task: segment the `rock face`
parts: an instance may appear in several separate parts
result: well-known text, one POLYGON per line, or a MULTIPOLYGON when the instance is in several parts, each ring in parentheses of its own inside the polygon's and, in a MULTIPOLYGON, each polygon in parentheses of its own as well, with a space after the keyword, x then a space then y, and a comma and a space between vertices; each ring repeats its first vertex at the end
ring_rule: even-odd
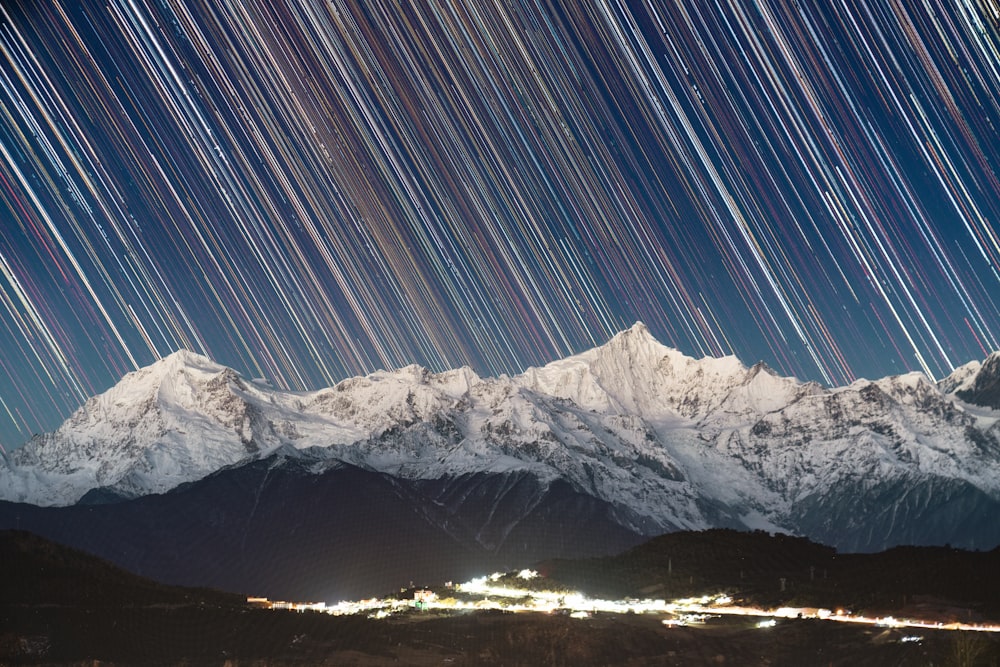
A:
POLYGON ((964 381, 960 382, 953 381, 955 395, 965 401, 1000 411, 1000 351, 989 356, 980 366, 976 361, 963 367, 966 371, 962 375, 964 381))
MULTIPOLYGON (((778 376, 763 364, 746 367, 733 357, 695 360, 662 345, 639 323, 600 347, 526 372, 522 376, 481 379, 468 367, 437 374, 416 366, 351 379, 315 392, 285 392, 242 378, 239 374, 187 351, 175 354, 125 378, 110 391, 91 399, 56 432, 39 436, 0 462, 0 499, 43 506, 87 505, 159 494, 220 471, 265 460, 287 461, 321 477, 340 466, 380 475, 423 499, 416 506, 452 508, 453 516, 463 516, 462 541, 496 553, 554 490, 594 502, 604 516, 630 536, 647 536, 680 529, 747 528, 796 533, 846 550, 879 550, 899 543, 991 547, 1000 543, 1000 524, 990 520, 1000 510, 1000 354, 971 363, 936 385, 917 373, 829 388, 778 376)), ((424 513, 433 525, 448 533, 456 525, 445 510, 424 513)))

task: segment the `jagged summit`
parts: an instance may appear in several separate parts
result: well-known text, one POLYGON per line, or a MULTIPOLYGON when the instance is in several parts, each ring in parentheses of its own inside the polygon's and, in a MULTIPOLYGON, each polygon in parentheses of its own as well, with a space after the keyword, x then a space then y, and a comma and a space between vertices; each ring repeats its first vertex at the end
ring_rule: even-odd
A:
POLYGON ((994 409, 1000 409, 1000 352, 994 352, 985 359, 982 363, 975 366, 970 364, 963 367, 966 371, 965 377, 954 386, 953 390, 956 396, 967 402, 977 405, 994 409))
POLYGON ((633 325, 615 334, 602 346, 598 346, 606 348, 623 347, 632 345, 665 347, 654 337, 646 325, 641 321, 636 321, 633 325))
POLYGON ((169 365, 182 365, 198 367, 222 367, 205 355, 183 348, 181 348, 157 360, 154 365, 158 363, 165 363, 169 365))
POLYGON ((695 359, 659 342, 642 322, 636 322, 633 326, 617 334, 603 345, 549 364, 541 368, 530 368, 519 379, 534 390, 574 401, 581 406, 598 411, 613 411, 644 416, 656 415, 668 408, 688 417, 694 416, 705 408, 719 404, 730 391, 746 379, 748 370, 735 356, 695 359))
POLYGON ((37 436, 10 455, 12 474, 0 478, 0 497, 18 501, 39 502, 38 494, 42 493, 42 504, 64 504, 76 500, 90 489, 115 485, 119 495, 128 497, 167 490, 179 484, 205 475, 257 451, 246 431, 252 427, 247 418, 252 412, 244 395, 246 386, 237 372, 190 351, 181 350, 127 375, 105 392, 89 399, 54 432, 37 436))
POLYGON ((605 344, 586 352, 579 356, 591 356, 599 358, 616 357, 618 362, 633 361, 636 368, 649 368, 658 366, 665 357, 673 361, 681 361, 712 368, 712 372, 721 375, 735 375, 746 371, 747 367, 735 356, 692 358, 677 350, 663 344, 655 338, 643 322, 638 321, 630 327, 616 334, 605 344))
POLYGON ((154 361, 149 365, 127 374, 121 380, 126 381, 132 378, 160 378, 176 374, 185 371, 203 374, 212 374, 226 371, 227 367, 214 361, 206 356, 187 349, 179 349, 154 361))
POLYGON ((189 402, 199 400, 200 392, 194 388, 207 383, 217 377, 216 385, 239 378, 239 374, 229 368, 217 363, 202 355, 186 350, 180 350, 153 362, 148 366, 126 374, 120 381, 103 393, 90 398, 66 423, 78 424, 83 420, 93 418, 93 414, 131 405, 133 410, 146 409, 156 402, 179 400, 189 402))

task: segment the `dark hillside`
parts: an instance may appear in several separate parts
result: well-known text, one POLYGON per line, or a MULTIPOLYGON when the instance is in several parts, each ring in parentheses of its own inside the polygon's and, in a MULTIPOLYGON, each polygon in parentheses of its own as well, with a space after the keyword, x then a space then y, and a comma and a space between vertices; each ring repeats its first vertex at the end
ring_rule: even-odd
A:
POLYGON ((0 534, 0 560, 5 581, 0 588, 0 605, 44 605, 97 608, 108 607, 166 605, 205 605, 242 608, 245 600, 239 596, 207 589, 184 588, 168 586, 128 572, 102 559, 81 551, 60 545, 24 531, 2 530, 0 534))
POLYGON ((270 458, 224 470, 166 493, 116 503, 47 507, 0 502, 0 528, 19 526, 57 542, 101 556, 126 569, 169 584, 207 587, 277 599, 337 601, 375 596, 412 582, 423 584, 449 580, 461 581, 499 569, 521 568, 544 558, 614 554, 642 540, 616 523, 613 507, 558 482, 545 486, 526 474, 492 475, 481 474, 437 480, 406 480, 344 464, 317 474, 308 460, 270 458))
POLYGON ((778 534, 715 529, 698 532, 673 533, 659 537, 616 556, 581 560, 553 560, 542 564, 542 571, 559 584, 600 596, 674 598, 723 591, 735 592, 745 600, 765 606, 784 605, 881 610, 898 609, 929 597, 994 618, 1000 617, 1000 548, 987 552, 973 552, 945 547, 899 547, 875 554, 839 554, 833 549, 801 538, 778 534))
MULTIPOLYGON (((573 665, 577 666, 734 664, 776 667, 818 664, 857 667, 921 664, 998 664, 1000 645, 987 633, 925 631, 917 642, 903 642, 908 631, 810 620, 787 620, 768 630, 756 629, 756 618, 720 617, 700 626, 666 629, 655 614, 596 614, 582 621, 558 614, 483 612, 441 613, 412 611, 386 620, 246 608, 239 598, 206 590, 171 588, 128 573, 99 559, 20 531, 0 532, 0 557, 8 575, 0 600, 0 664, 84 665, 186 664, 193 665, 454 665, 573 665)), ((687 577, 688 586, 732 579, 731 569, 742 566, 744 583, 768 582, 777 574, 788 575, 788 587, 804 598, 803 563, 826 560, 840 578, 862 577, 869 586, 879 577, 866 571, 868 564, 898 569, 898 577, 886 577, 877 594, 914 584, 940 565, 963 569, 973 562, 966 558, 996 559, 996 554, 898 549, 874 558, 837 557, 830 549, 796 538, 729 531, 667 535, 615 558, 553 562, 558 577, 583 574, 606 587, 644 586, 651 581, 687 577)), ((964 578, 939 577, 932 585, 948 592, 949 581, 958 582, 959 590, 974 578, 966 571, 964 578)), ((993 582, 983 578, 982 597, 994 594, 993 582)))

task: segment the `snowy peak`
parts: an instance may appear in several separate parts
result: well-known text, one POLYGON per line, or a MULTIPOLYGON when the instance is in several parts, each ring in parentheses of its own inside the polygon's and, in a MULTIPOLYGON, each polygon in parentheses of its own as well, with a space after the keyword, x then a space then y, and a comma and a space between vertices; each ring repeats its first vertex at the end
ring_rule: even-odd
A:
POLYGON ((181 349, 166 356, 141 369, 125 375, 118 384, 139 384, 143 383, 156 384, 165 379, 181 374, 186 374, 202 377, 214 376, 228 369, 224 366, 219 364, 204 356, 186 349, 181 349))
POLYGON ((24 474, 0 478, 0 497, 44 504, 62 504, 74 502, 89 489, 113 485, 122 496, 164 491, 184 481, 189 481, 256 454, 251 434, 254 410, 246 399, 247 385, 235 371, 189 351, 179 351, 129 374, 104 393, 91 398, 54 432, 36 437, 11 455, 12 468, 19 468, 24 474))
POLYGON ((656 362, 664 355, 674 350, 662 344, 653 336, 646 325, 641 322, 636 322, 631 327, 616 334, 605 344, 591 350, 599 358, 611 357, 611 358, 631 360, 639 364, 647 366, 656 362))
POLYGON ((544 367, 530 369, 518 379, 523 385, 535 391, 570 400, 591 410, 630 414, 651 418, 658 418, 671 415, 697 418, 722 402, 730 390, 744 381, 749 370, 734 357, 693 359, 656 341, 644 324, 638 322, 630 328, 614 336, 608 343, 580 354, 550 363, 544 367))
POLYGON ((614 336, 604 345, 570 357, 552 362, 541 368, 531 368, 518 378, 521 384, 532 391, 573 401, 582 407, 598 411, 604 411, 637 413, 642 412, 642 401, 638 400, 646 391, 662 359, 674 352, 654 339, 644 324, 640 322, 614 336))
POLYGON ((787 408, 803 397, 826 393, 825 390, 815 383, 801 383, 795 379, 780 376, 763 362, 759 362, 742 373, 734 372, 734 383, 729 387, 725 397, 714 408, 730 413, 752 418, 787 408))
POLYGON ((114 386, 104 393, 89 399, 59 431, 73 430, 83 425, 110 421, 116 425, 127 425, 134 428, 149 414, 167 411, 182 411, 194 413, 214 412, 221 417, 232 414, 234 390, 246 387, 241 377, 233 370, 187 350, 182 350, 163 358, 144 368, 126 375, 114 386))
POLYGON ((349 378, 332 387, 303 395, 305 409, 311 414, 350 429, 360 438, 392 428, 432 420, 434 416, 466 403, 470 393, 483 382, 471 369, 466 367, 442 373, 434 373, 418 365, 412 365, 393 371, 378 371, 367 376, 349 378))
POLYGON ((154 362, 149 368, 162 368, 167 372, 183 368, 194 369, 200 369, 205 372, 210 373, 217 373, 227 368, 205 356, 187 349, 180 349, 154 362))
POLYGON ((595 351, 594 372, 606 387, 613 387, 629 410, 647 416, 655 416, 666 408, 672 413, 688 418, 699 420, 716 411, 744 413, 767 413, 787 404, 803 391, 803 385, 794 379, 780 377, 762 361, 747 369, 735 356, 692 358, 659 343, 640 322, 630 329, 615 336, 609 343, 595 351))
POLYGON ((957 369, 949 377, 942 380, 941 385, 942 391, 953 394, 962 400, 973 404, 994 409, 1000 409, 1000 352, 994 352, 981 363, 977 362, 972 362, 957 369))
POLYGON ((92 397, 70 419, 63 427, 110 418, 127 418, 125 414, 148 410, 156 404, 179 402, 189 407, 201 404, 204 391, 200 388, 219 389, 230 381, 238 379, 235 372, 202 356, 186 350, 181 350, 161 359, 146 367, 127 374, 115 385, 102 394, 92 397))

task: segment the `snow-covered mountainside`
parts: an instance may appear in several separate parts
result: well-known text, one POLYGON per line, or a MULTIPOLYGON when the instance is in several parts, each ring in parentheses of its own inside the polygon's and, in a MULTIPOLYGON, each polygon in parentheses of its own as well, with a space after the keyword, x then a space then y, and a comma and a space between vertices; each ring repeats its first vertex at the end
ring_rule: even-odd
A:
POLYGON ((899 542, 934 542, 938 526, 965 526, 974 546, 990 546, 991 532, 978 529, 1000 505, 1000 410, 996 398, 1000 353, 961 368, 937 385, 916 373, 831 389, 778 376, 761 363, 748 368, 732 357, 695 360, 658 343, 640 323, 604 345, 514 377, 481 378, 467 368, 436 374, 416 366, 354 378, 315 392, 280 392, 189 352, 180 352, 126 377, 111 390, 90 400, 56 432, 38 437, 10 454, 6 469, 0 461, 0 499, 43 505, 68 505, 96 492, 124 498, 162 492, 225 467, 252 462, 275 453, 308 460, 318 473, 344 463, 408 480, 440 480, 478 473, 531 475, 544 485, 563 479, 575 490, 611 504, 623 526, 646 536, 672 530, 727 526, 789 531, 848 548, 878 548, 899 542))

